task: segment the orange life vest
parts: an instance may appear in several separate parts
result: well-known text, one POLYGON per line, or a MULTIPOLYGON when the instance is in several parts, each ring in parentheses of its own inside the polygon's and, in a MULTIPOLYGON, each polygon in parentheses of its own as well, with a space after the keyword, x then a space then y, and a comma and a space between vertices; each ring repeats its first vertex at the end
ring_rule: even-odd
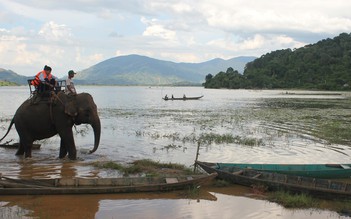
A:
POLYGON ((44 80, 46 78, 50 81, 52 79, 52 75, 50 73, 48 76, 45 70, 43 70, 38 73, 36 75, 34 79, 35 80, 32 80, 31 84, 35 86, 35 87, 39 86, 39 85, 41 82, 40 76, 42 75, 44 80))

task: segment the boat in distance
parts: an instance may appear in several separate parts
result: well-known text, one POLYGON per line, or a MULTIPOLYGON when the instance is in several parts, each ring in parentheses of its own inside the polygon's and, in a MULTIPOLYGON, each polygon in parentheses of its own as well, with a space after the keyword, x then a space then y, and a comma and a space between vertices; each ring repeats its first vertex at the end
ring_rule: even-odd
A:
POLYGON ((162 99, 166 101, 169 100, 197 100, 203 97, 205 95, 200 95, 202 96, 188 97, 182 97, 178 98, 174 97, 168 97, 166 96, 167 97, 162 97, 162 99))
POLYGON ((219 166, 215 163, 196 161, 195 164, 199 166, 208 173, 216 173, 218 174, 217 178, 222 179, 235 184, 251 187, 255 186, 263 188, 269 191, 285 191, 299 194, 301 193, 321 198, 330 199, 351 199, 351 183, 343 181, 316 178, 282 174, 274 172, 265 172, 252 169, 244 169, 232 166, 219 166))
POLYGON ((222 167, 236 167, 246 169, 252 169, 260 171, 281 173, 284 174, 302 176, 317 178, 334 179, 347 178, 351 178, 351 164, 260 164, 238 163, 217 163, 217 166, 222 167))
POLYGON ((46 195, 75 194, 109 194, 118 193, 153 192, 161 192, 186 189, 201 185, 209 182, 217 176, 217 172, 212 174, 184 175, 171 176, 139 177, 100 178, 67 178, 45 179, 17 179, 1 176, 0 181, 0 195, 46 195))

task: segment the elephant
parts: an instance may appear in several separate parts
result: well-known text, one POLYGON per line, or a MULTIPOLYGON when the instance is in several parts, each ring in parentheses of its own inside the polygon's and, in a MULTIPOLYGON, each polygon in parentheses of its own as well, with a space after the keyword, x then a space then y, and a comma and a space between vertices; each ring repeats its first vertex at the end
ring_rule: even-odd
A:
POLYGON ((32 156, 32 146, 34 141, 49 138, 57 134, 60 136, 60 144, 59 159, 63 158, 68 154, 69 159, 74 160, 77 158, 77 153, 72 130, 73 125, 88 124, 92 126, 94 133, 94 146, 90 153, 94 152, 98 149, 101 133, 101 125, 97 110, 97 107, 91 95, 87 93, 82 93, 75 95, 68 95, 63 92, 59 92, 57 94, 52 93, 50 98, 43 99, 38 101, 35 100, 35 96, 23 102, 17 110, 4 137, 0 141, 1 142, 8 134, 13 124, 14 124, 20 139, 19 147, 15 155, 25 155, 25 158, 32 156))

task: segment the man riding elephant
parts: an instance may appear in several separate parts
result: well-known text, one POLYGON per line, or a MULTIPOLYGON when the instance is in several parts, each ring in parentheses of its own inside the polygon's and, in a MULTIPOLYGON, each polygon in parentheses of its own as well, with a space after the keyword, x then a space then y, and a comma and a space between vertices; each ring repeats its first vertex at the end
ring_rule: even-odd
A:
POLYGON ((38 93, 42 93, 45 91, 50 91, 54 89, 55 86, 56 88, 57 82, 57 78, 51 74, 52 70, 53 69, 49 66, 45 65, 43 70, 37 73, 35 77, 32 81, 31 83, 36 89, 38 93))
POLYGON ((63 158, 68 154, 69 159, 77 159, 77 154, 72 129, 73 125, 88 124, 92 126, 94 133, 94 148, 89 152, 92 153, 98 149, 101 132, 101 125, 97 110, 97 107, 91 95, 87 93, 81 93, 74 96, 65 95, 63 91, 53 95, 52 103, 32 104, 30 99, 26 100, 17 110, 5 135, 0 141, 1 142, 9 132, 14 123, 20 139, 20 145, 16 154, 17 155, 25 155, 25 157, 31 157, 32 147, 34 141, 52 137, 57 134, 61 137, 59 158, 63 158))

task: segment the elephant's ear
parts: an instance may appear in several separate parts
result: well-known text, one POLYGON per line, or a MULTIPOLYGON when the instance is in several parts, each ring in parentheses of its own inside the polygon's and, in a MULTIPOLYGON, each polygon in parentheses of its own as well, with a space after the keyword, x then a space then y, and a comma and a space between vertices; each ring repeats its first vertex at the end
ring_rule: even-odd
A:
POLYGON ((68 101, 65 105, 65 113, 72 117, 75 117, 78 113, 77 107, 74 101, 68 101))

